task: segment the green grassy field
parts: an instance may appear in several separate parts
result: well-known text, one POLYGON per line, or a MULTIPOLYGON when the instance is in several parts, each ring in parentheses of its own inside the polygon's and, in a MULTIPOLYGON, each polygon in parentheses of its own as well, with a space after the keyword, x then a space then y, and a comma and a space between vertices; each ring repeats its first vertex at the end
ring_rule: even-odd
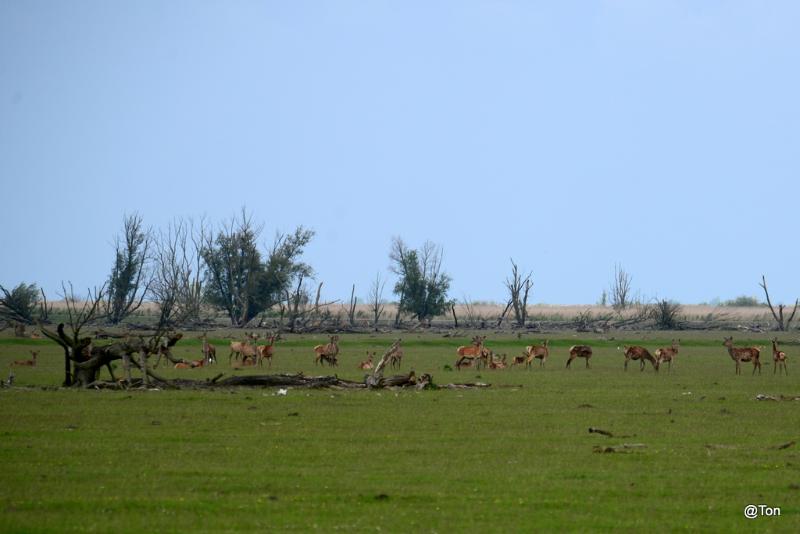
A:
MULTIPOLYGON (((623 373, 623 357, 617 346, 634 340, 652 349, 669 343, 671 333, 626 334, 614 341, 554 335, 547 368, 449 372, 442 368, 455 362, 455 347, 468 340, 405 334, 403 371, 431 372, 436 383, 481 381, 493 384, 489 389, 422 391, 343 391, 290 389, 285 397, 270 389, 199 391, 81 391, 28 387, 0 390, 0 531, 189 531, 253 530, 390 531, 676 530, 797 532, 800 528, 800 444, 781 449, 776 447, 800 439, 800 401, 754 401, 756 394, 800 395, 800 346, 786 345, 790 376, 774 376, 767 336, 734 340, 762 345, 763 375, 753 377, 748 363, 737 377, 719 333, 681 334, 682 349, 670 373, 639 372, 637 362, 623 373), (570 371, 564 369, 568 346, 585 341, 596 347, 590 370, 578 359, 570 371), (781 516, 746 519, 742 512, 747 503, 781 507, 781 516), (596 453, 595 446, 646 444, 627 453, 596 453), (587 432, 593 426, 615 433, 615 438, 587 432)), ((29 348, 41 349, 39 367, 15 369, 17 386, 58 386, 64 364, 58 347, 45 341, 0 339, 0 377, 6 378, 9 361, 28 357, 29 348)), ((291 336, 278 344, 271 372, 331 373, 314 366, 311 347, 326 340, 321 336, 291 336)), ((339 377, 358 379, 364 374, 355 367, 369 349, 381 352, 390 342, 386 336, 342 335, 339 377)), ((209 369, 159 371, 168 377, 263 372, 267 370, 231 371, 219 338, 220 365, 209 369)), ((536 338, 490 338, 486 344, 513 357, 536 338)), ((200 342, 191 336, 176 346, 176 357, 200 358, 200 342)))

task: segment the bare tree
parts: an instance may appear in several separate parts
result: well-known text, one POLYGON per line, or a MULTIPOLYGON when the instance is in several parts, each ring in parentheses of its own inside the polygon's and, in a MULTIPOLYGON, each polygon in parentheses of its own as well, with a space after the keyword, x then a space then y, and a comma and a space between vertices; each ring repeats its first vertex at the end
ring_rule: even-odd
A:
POLYGON ((385 281, 381 279, 380 271, 370 287, 369 296, 370 311, 373 319, 372 323, 373 329, 378 330, 378 324, 385 309, 385 304, 383 300, 383 293, 385 285, 385 281))
POLYGON ((153 299, 158 305, 162 313, 166 312, 169 321, 181 323, 188 322, 196 323, 200 321, 203 284, 201 250, 207 234, 205 222, 202 218, 197 226, 193 221, 177 220, 170 224, 166 232, 160 232, 155 242, 154 265, 154 278, 151 290, 153 299))
POLYGON ((517 326, 524 327, 527 317, 527 305, 529 292, 532 287, 533 283, 531 279, 532 271, 524 275, 520 273, 517 264, 511 258, 512 270, 511 277, 506 279, 504 283, 510 295, 510 299, 514 312, 517 326))
POLYGON ((355 283, 352 287, 351 295, 347 310, 347 314, 350 326, 355 326, 355 315, 357 303, 358 298, 355 295, 355 283))
POLYGON ((144 229, 142 216, 136 214, 125 216, 123 220, 123 235, 115 238, 115 261, 107 285, 107 294, 104 303, 105 314, 109 322, 113 324, 119 323, 139 308, 150 291, 152 280, 148 266, 149 252, 152 241, 150 229, 144 229))
POLYGON ((784 311, 785 307, 783 304, 779 304, 777 314, 771 302, 767 287, 767 285, 764 274, 762 277, 762 282, 759 284, 765 292, 767 303, 776 322, 777 328, 778 330, 783 331, 788 330, 797 310, 800 299, 796 299, 791 315, 785 319, 784 316, 784 311))
MULTIPOLYGON (((102 314, 101 310, 105 295, 105 285, 98 289, 88 290, 86 299, 80 300, 76 297, 73 286, 69 283, 69 290, 62 281, 62 291, 61 296, 65 303, 67 314, 66 325, 69 329, 69 333, 65 332, 65 323, 59 324, 56 333, 40 325, 40 329, 45 336, 59 344, 64 350, 65 371, 64 386, 69 388, 77 379, 77 375, 84 371, 83 363, 88 359, 90 347, 92 341, 92 337, 81 337, 81 331, 83 327, 101 318, 102 314)), ((96 373, 91 376, 95 377, 96 373)))
POLYGON ((610 289, 611 301, 612 306, 615 310, 620 311, 626 309, 631 303, 631 277, 629 273, 622 268, 620 264, 615 264, 614 271, 614 275, 610 289))

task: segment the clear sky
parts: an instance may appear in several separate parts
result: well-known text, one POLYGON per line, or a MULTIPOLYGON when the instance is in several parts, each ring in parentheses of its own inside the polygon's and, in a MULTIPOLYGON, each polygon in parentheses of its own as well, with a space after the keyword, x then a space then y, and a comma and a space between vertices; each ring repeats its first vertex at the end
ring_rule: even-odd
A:
POLYGON ((798 203, 800 179, 800 3, 793 1, 360 1, 68 1, 3 0, 0 4, 0 283, 37 282, 53 295, 63 279, 82 287, 103 283, 112 265, 112 242, 125 212, 138 211, 149 225, 162 228, 174 216, 206 216, 221 223, 245 205, 265 224, 265 243, 276 230, 289 231, 301 224, 318 231, 305 257, 316 270, 326 298, 347 298, 352 282, 362 296, 377 272, 387 273, 390 238, 397 234, 414 247, 429 239, 444 246, 444 267, 453 277, 451 297, 502 301, 510 256, 535 275, 533 302, 594 303, 609 283, 616 261, 633 275, 633 287, 645 298, 669 298, 689 303, 759 294, 760 275, 766 274, 775 299, 788 302, 799 296, 798 203))

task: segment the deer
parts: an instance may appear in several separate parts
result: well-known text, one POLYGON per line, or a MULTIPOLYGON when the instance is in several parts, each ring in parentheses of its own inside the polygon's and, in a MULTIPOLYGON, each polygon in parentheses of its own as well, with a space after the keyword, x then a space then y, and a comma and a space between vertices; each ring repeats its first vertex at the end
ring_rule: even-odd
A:
POLYGON ((774 365, 773 374, 780 368, 788 375, 788 371, 786 365, 786 355, 784 351, 780 351, 777 344, 778 342, 777 338, 772 338, 772 345, 774 365))
POLYGON ((33 367, 37 366, 37 357, 40 351, 29 350, 30 354, 32 355, 32 359, 28 360, 16 360, 11 363, 10 366, 26 366, 33 367))
POLYGON ((680 344, 680 339, 677 340, 677 344, 674 338, 671 343, 671 347, 665 348, 660 348, 655 351, 654 355, 656 359, 657 365, 657 369, 663 361, 669 363, 668 369, 671 373, 671 364, 674 359, 677 355, 679 350, 680 344))
POLYGON ((740 375, 741 373, 741 362, 753 361, 753 376, 757 368, 761 375, 760 351, 759 348, 754 347, 740 348, 733 347, 733 336, 724 338, 723 344, 727 349, 729 354, 736 364, 736 370, 735 374, 740 375))
POLYGON ((526 347, 527 358, 526 363, 526 368, 530 368, 534 359, 540 359, 540 367, 543 367, 549 355, 549 346, 548 348, 549 341, 545 340, 542 345, 534 345, 526 347))
POLYGON ((176 369, 184 369, 204 367, 206 364, 206 358, 201 359, 189 361, 182 361, 175 364, 174 367, 176 369))
POLYGON ((522 355, 514 357, 512 362, 510 366, 511 367, 518 365, 526 364, 528 356, 528 352, 526 350, 522 355))
POLYGON ((590 368, 589 360, 592 356, 592 348, 587 345, 574 345, 569 350, 569 358, 566 363, 566 368, 570 368, 571 361, 578 357, 585 358, 586 364, 586 369, 590 368))
POLYGON ((488 367, 490 369, 504 369, 507 367, 506 358, 506 354, 502 354, 501 358, 497 359, 493 353, 492 353, 489 360, 488 367))
POLYGON ((276 341, 280 340, 280 334, 274 334, 270 335, 266 338, 267 342, 265 345, 261 345, 257 346, 258 362, 259 366, 263 366, 263 362, 265 359, 268 360, 268 366, 271 367, 271 363, 274 352, 273 348, 276 341))
POLYGON ((658 371, 658 364, 655 358, 646 348, 639 346, 623 346, 625 359, 624 368, 626 372, 627 370, 629 360, 640 361, 640 371, 644 371, 645 365, 645 361, 650 361, 651 364, 656 372, 658 371))
POLYGON ((370 353, 368 350, 367 353, 368 357, 367 360, 363 361, 358 364, 358 368, 362 370, 368 370, 373 369, 374 365, 373 364, 373 359, 377 353, 375 352, 370 353))
POLYGON ((466 362, 470 362, 470 366, 480 358, 483 357, 484 351, 483 343, 485 340, 486 336, 474 336, 472 340, 472 344, 468 346, 461 346, 457 348, 457 352, 458 358, 455 365, 458 370, 465 365, 466 362))
POLYGON ((202 351, 204 358, 208 364, 216 363, 216 347, 212 344, 208 343, 207 338, 207 333, 204 332, 201 337, 202 343, 202 351))
POLYGON ((338 366, 337 356, 339 351, 338 343, 339 337, 337 334, 329 337, 330 340, 328 344, 315 346, 314 351, 316 355, 315 360, 315 365, 318 364, 324 365, 325 361, 331 366, 338 366))
POLYGON ((390 364, 392 369, 394 369, 396 364, 398 370, 401 366, 401 364, 404 353, 401 345, 402 339, 398 338, 393 344, 391 348, 390 359, 390 364))

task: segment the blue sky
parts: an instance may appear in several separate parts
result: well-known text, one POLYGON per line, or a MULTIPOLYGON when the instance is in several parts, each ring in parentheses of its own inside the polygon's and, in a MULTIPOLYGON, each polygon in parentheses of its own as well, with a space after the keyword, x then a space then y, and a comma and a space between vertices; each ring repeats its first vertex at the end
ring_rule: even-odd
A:
POLYGON ((536 303, 592 303, 608 285, 616 262, 632 273, 634 289, 646 298, 669 298, 688 303, 759 293, 760 275, 765 273, 776 300, 788 302, 799 296, 797 233, 800 154, 800 4, 793 2, 591 1, 569 2, 379 2, 25 1, 0 2, 0 173, 4 202, 0 217, 0 283, 37 282, 53 295, 63 279, 82 287, 103 283, 112 263, 112 242, 125 212, 138 211, 153 227, 164 227, 174 216, 205 216, 220 223, 246 205, 265 226, 265 244, 276 230, 289 231, 301 224, 318 231, 305 257, 314 266, 327 298, 347 298, 352 282, 362 296, 377 272, 387 274, 390 238, 397 234, 414 247, 429 239, 444 246, 444 268, 453 276, 452 297, 502 301, 510 257, 534 273, 536 303))

